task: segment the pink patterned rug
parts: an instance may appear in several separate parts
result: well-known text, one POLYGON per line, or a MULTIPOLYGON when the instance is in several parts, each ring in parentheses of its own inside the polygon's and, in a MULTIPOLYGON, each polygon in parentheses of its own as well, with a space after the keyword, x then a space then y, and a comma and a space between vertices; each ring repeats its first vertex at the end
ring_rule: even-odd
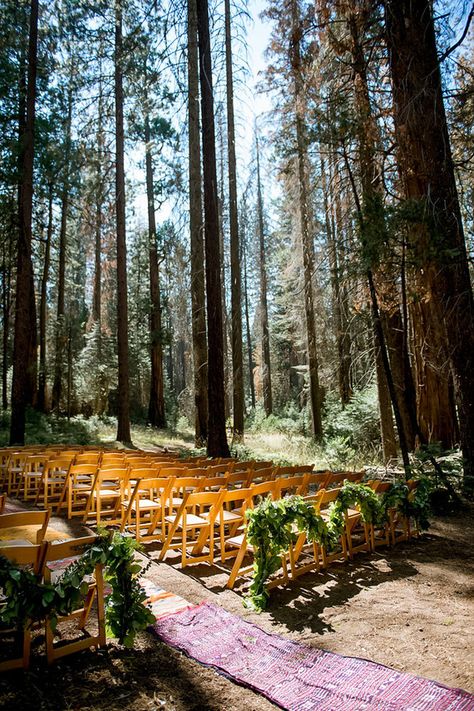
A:
POLYGON ((204 603, 196 607, 177 612, 157 621, 153 626, 154 631, 162 640, 200 662, 213 667, 233 680, 262 694, 281 707, 290 711, 394 711, 474 711, 474 696, 460 689, 452 689, 432 681, 396 671, 384 666, 359 658, 345 657, 284 639, 276 635, 270 634, 215 605, 204 603))

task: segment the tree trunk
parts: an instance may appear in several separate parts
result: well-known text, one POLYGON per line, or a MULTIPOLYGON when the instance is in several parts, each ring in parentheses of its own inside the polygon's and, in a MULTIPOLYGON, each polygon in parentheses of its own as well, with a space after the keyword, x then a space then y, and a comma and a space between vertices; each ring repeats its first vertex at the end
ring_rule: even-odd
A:
POLYGON ((302 245, 304 280, 304 296, 307 348, 307 356, 312 424, 312 433, 315 440, 319 441, 322 437, 321 397, 319 385, 318 360, 313 299, 314 248, 310 225, 310 213, 307 156, 307 142, 306 129, 303 118, 307 109, 304 94, 304 88, 301 64, 301 31, 298 5, 297 0, 291 0, 292 24, 290 46, 290 60, 294 85, 294 109, 297 151, 298 189, 300 228, 302 245))
MULTIPOLYGON (((334 317, 334 327, 336 340, 338 363, 338 382, 340 399, 343 408, 348 404, 352 393, 350 382, 350 352, 348 359, 345 352, 345 345, 347 340, 346 330, 343 324, 343 316, 342 291, 340 283, 340 274, 339 257, 336 242, 336 229, 335 220, 329 204, 329 193, 326 176, 326 166, 322 153, 320 156, 321 174, 327 243, 329 256, 329 262, 332 298, 332 309, 334 317)), ((336 194, 334 200, 339 199, 336 194)))
POLYGON ((233 435, 234 441, 239 442, 243 441, 244 427, 244 390, 243 377, 242 310, 240 248, 238 216, 237 184, 236 165, 233 79, 232 56, 230 0, 225 0, 225 28, 227 123, 228 153, 229 204, 230 236, 231 292, 232 332, 232 363, 233 385, 233 435))
POLYGON ((207 317, 208 335, 208 363, 213 363, 208 373, 208 433, 207 454, 212 457, 229 456, 225 425, 223 341, 222 307, 221 296, 221 260, 219 238, 215 137, 211 58, 209 27, 208 4, 207 0, 197 0, 197 16, 199 47, 203 160, 204 192, 204 225, 206 268, 207 317))
POLYGON ((45 246, 41 287, 39 327, 39 373, 38 396, 38 409, 44 413, 47 409, 47 401, 46 387, 47 383, 46 372, 46 333, 47 311, 47 288, 49 276, 51 244, 53 224, 53 184, 49 182, 48 191, 48 215, 47 232, 45 246))
POLYGON ((117 331, 118 353, 118 416, 117 441, 127 444, 131 443, 129 411, 129 376, 128 353, 128 311, 127 288, 126 235, 125 210, 124 138, 123 101, 123 80, 122 21, 122 7, 121 0, 116 0, 115 7, 115 53, 114 58, 116 138, 116 219, 117 241, 117 331))
POLYGON ((147 101, 145 96, 145 134, 146 156, 146 176, 148 216, 149 258, 150 280, 150 299, 151 303, 150 318, 150 346, 151 368, 150 389, 148 415, 148 421, 152 426, 160 428, 166 427, 166 421, 164 399, 163 359, 161 309, 160 280, 157 247, 156 222, 155 215, 153 166, 151 152, 151 137, 147 101))
POLYGON ((72 101, 72 86, 70 85, 68 92, 68 106, 65 130, 64 174, 61 201, 61 218, 59 242, 59 262, 57 296, 57 306, 54 377, 52 392, 52 407, 53 411, 59 412, 61 406, 62 386, 62 376, 65 364, 65 351, 67 344, 67 339, 65 313, 65 283, 67 236, 67 224, 69 204, 71 141, 72 101))
POLYGON ((379 404, 380 424, 383 458, 385 464, 397 457, 397 445, 393 420, 390 396, 380 348, 375 341, 375 357, 378 395, 379 404))
POLYGON ((257 186, 257 225, 259 244, 260 291, 260 312, 262 339, 262 354, 261 361, 262 381, 263 399, 264 409, 267 416, 271 414, 273 409, 272 402, 270 353, 267 295, 267 283, 263 210, 263 201, 261 185, 259 145, 258 136, 256 131, 257 186))
POLYGON ((474 492, 474 338, 474 302, 468 267, 466 248, 460 212, 442 92, 441 78, 437 54, 433 19, 429 0, 419 0, 415 3, 407 0, 385 0, 387 39, 394 100, 394 121, 399 153, 400 168, 406 197, 415 203, 420 211, 420 220, 409 228, 415 254, 425 277, 425 292, 423 296, 445 341, 445 350, 451 366, 459 418, 460 439, 464 463, 464 487, 469 494, 474 492))
POLYGON ((30 361, 25 368, 25 354, 31 351, 32 334, 36 334, 36 315, 34 306, 33 271, 31 254, 34 145, 36 85, 38 25, 38 0, 31 0, 28 57, 28 75, 26 101, 26 122, 20 117, 19 166, 20 170, 19 195, 19 225, 17 259, 17 284, 16 289, 12 397, 12 411, 10 437, 10 444, 24 444, 25 424, 25 412, 29 393, 30 361))
POLYGON ((101 74, 101 68, 99 65, 99 88, 98 107, 97 150, 96 181, 95 227, 94 264, 94 278, 92 308, 92 320, 100 326, 98 331, 99 345, 99 356, 101 349, 101 280, 102 276, 101 261, 102 248, 103 198, 103 186, 102 163, 104 152, 103 111, 103 94, 101 74))
POLYGON ((188 123, 189 145, 189 188, 190 210, 191 270, 192 331, 193 351, 195 419, 195 445, 199 448, 206 446, 207 439, 208 398, 207 393, 207 350, 203 237, 204 233, 202 199, 201 158, 199 116, 199 62, 198 57, 196 0, 188 0, 188 123))
POLYGON ((244 275, 244 292, 245 314, 246 331, 247 351, 249 374, 249 382, 251 397, 252 408, 255 409, 256 405, 254 375, 254 368, 255 366, 253 356, 253 350, 252 346, 250 324, 248 290, 247 267, 247 252, 245 240, 243 240, 244 244, 243 251, 244 275))

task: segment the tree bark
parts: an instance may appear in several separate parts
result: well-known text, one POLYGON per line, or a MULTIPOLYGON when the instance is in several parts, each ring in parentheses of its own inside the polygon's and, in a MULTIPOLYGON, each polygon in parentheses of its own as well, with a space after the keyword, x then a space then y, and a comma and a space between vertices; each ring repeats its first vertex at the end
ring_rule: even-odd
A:
POLYGON ((150 348, 151 366, 150 389, 148 413, 148 420, 151 425, 158 428, 166 427, 164 396, 163 359, 161 309, 160 280, 157 247, 157 241, 154 196, 154 182, 151 149, 151 135, 147 101, 145 96, 145 115, 144 119, 145 129, 146 161, 146 176, 148 215, 149 259, 150 281, 150 299, 151 303, 150 318, 150 348))
POLYGON ((204 264, 204 233, 203 216, 199 108, 199 61, 198 56, 196 0, 188 0, 188 124, 189 146, 189 189, 190 211, 191 269, 192 332, 193 350, 195 419, 195 445, 199 448, 206 446, 207 440, 208 401, 207 388, 207 347, 204 264))
POLYGON ((215 136, 210 37, 209 32, 208 0, 197 0, 197 16, 199 47, 203 160, 204 192, 204 225, 206 269, 207 320, 208 332, 208 363, 212 365, 208 373, 208 431, 207 454, 213 457, 229 457, 229 448, 227 443, 225 423, 223 341, 222 307, 221 294, 221 261, 219 236, 215 136))
POLYGON ((28 55, 28 74, 26 98, 26 120, 24 124, 20 114, 19 166, 20 170, 19 195, 19 225, 17 259, 17 285, 16 289, 12 395, 12 411, 10 437, 10 444, 24 444, 26 406, 29 398, 31 364, 28 357, 25 368, 25 353, 31 353, 31 340, 36 332, 36 319, 33 284, 33 270, 31 253, 32 231, 33 168, 34 160, 35 118, 38 25, 38 0, 31 0, 28 55))
POLYGON ((238 215, 237 182, 235 144, 234 97, 233 80, 232 55, 231 21, 230 0, 225 0, 225 28, 226 74, 227 124, 229 201, 230 235, 231 277, 232 346, 233 400, 233 437, 236 442, 242 441, 244 432, 244 396, 243 373, 241 273, 238 215))
POLYGON ((307 159, 307 139, 304 118, 307 109, 304 94, 304 87, 301 62, 301 49, 300 44, 302 31, 297 0, 292 0, 291 10, 292 16, 292 22, 290 44, 290 61, 294 86, 294 111, 296 135, 296 153, 298 176, 298 206, 302 246, 304 279, 304 296, 307 348, 307 356, 312 424, 312 433, 315 440, 321 440, 323 434, 321 410, 321 397, 319 385, 318 360, 313 298, 314 252, 313 238, 310 227, 310 218, 309 187, 307 159))
POLYGON ((474 302, 468 267, 467 256, 442 93, 441 77, 437 53, 433 19, 429 0, 410 2, 406 0, 385 0, 386 31, 394 101, 394 121, 400 161, 400 168, 405 194, 420 210, 419 220, 409 228, 413 249, 425 277, 425 291, 423 298, 430 309, 443 337, 453 376, 456 401, 458 410, 461 447, 464 463, 464 487, 469 494, 474 492, 474 349, 474 302))
POLYGON ((117 332, 118 354, 118 416, 117 441, 127 444, 131 443, 129 409, 129 375, 128 352, 128 310, 127 287, 126 236, 125 207, 124 141, 123 96, 123 79, 122 20, 122 5, 121 0, 115 0, 115 44, 114 65, 116 136, 116 219, 117 241, 117 332))
POLYGON ((43 265, 43 272, 41 284, 40 309, 39 322, 39 368, 38 391, 38 409, 45 413, 47 408, 46 384, 47 386, 46 369, 46 346, 47 300, 47 288, 49 276, 51 244, 53 224, 53 184, 49 182, 48 189, 48 220, 43 265))
POLYGON ((273 409, 272 398, 271 375, 269 331, 268 318, 267 289, 266 259, 265 256, 265 241, 263 211, 263 201, 261 184, 260 165, 260 159, 258 135, 256 131, 257 186, 257 226, 259 245, 260 292, 260 312, 262 339, 262 354, 261 363, 262 379, 263 401, 265 413, 267 416, 271 414, 273 409))
POLYGON ((56 331, 55 346, 55 357, 54 378, 52 392, 52 407, 53 411, 59 412, 61 406, 62 386, 62 376, 65 363, 65 351, 67 343, 65 308, 65 286, 66 264, 67 234, 67 225, 69 205, 70 175, 71 143, 72 101, 72 77, 70 77, 70 85, 68 89, 67 114, 65 128, 65 146, 63 170, 64 170, 61 200, 61 219, 59 241, 59 261, 57 295, 56 331))

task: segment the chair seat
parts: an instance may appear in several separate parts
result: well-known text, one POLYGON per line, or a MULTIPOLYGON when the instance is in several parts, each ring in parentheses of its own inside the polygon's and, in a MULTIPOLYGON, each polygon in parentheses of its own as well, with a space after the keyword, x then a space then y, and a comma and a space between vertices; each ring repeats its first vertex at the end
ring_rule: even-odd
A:
POLYGON ((110 489, 102 489, 98 491, 94 491, 93 494, 95 498, 99 497, 108 498, 116 498, 120 497, 120 493, 118 490, 110 489))
MULTIPOLYGON (((208 526, 209 524, 207 520, 201 517, 197 516, 193 514, 186 514, 186 523, 187 527, 193 527, 204 526, 204 525, 208 526)), ((174 523, 177 517, 173 516, 166 516, 165 519, 168 523, 174 523)), ((182 524, 181 521, 178 525, 178 528, 182 528, 182 524)))
POLYGON ((12 547, 17 546, 34 545, 32 542, 25 539, 13 539, 11 540, 1 540, 0 543, 0 547, 12 547))
MULTIPOLYGON (((218 513, 215 520, 216 524, 221 524, 221 513, 222 517, 224 523, 229 522, 233 522, 242 520, 242 514, 236 513, 233 511, 222 510, 224 511, 218 513)), ((209 514, 206 512, 202 514, 203 517, 207 518, 209 514)))
POLYGON ((132 510, 136 511, 137 509, 140 510, 156 509, 161 508, 161 504, 149 499, 141 499, 137 501, 134 501, 131 507, 132 510))
MULTIPOLYGON (((231 545, 235 547, 241 547, 243 543, 245 534, 241 534, 234 537, 230 538, 225 541, 225 543, 231 545)), ((253 550, 251 546, 248 546, 249 550, 253 550)))

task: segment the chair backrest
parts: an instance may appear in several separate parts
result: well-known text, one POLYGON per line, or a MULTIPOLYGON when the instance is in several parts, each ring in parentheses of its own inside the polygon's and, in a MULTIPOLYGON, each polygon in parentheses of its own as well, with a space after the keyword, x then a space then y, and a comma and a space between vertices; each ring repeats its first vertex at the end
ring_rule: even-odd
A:
POLYGON ((74 462, 75 465, 90 464, 94 464, 98 465, 101 455, 99 452, 90 452, 86 453, 81 453, 76 455, 74 462))
POLYGON ((4 533, 0 533, 0 539, 7 540, 14 540, 15 538, 28 539, 30 535, 34 536, 36 544, 40 544, 44 540, 51 513, 49 509, 44 511, 24 511, 4 514, 0 515, 0 530, 4 533), (11 530, 12 538, 7 539, 4 534, 11 530), (31 532, 28 530, 31 526, 31 532))
POLYGON ((275 478, 280 478, 288 476, 294 476, 313 472, 313 465, 289 465, 287 466, 279 466, 275 467, 275 478))
POLYGON ((111 488, 123 489, 129 478, 129 473, 128 469, 115 467, 117 468, 102 468, 98 469, 94 477, 93 488, 99 488, 104 487, 108 489, 111 488))
MULTIPOLYGON (((45 556, 45 573, 46 573, 48 561, 49 562, 64 560, 81 556, 86 550, 98 540, 97 535, 90 535, 83 537, 74 539, 70 539, 60 542, 50 542, 47 548, 45 556)), ((51 577, 46 574, 45 577, 51 577)))
POLYGON ((148 479, 157 477, 157 470, 149 465, 146 468, 144 464, 135 468, 133 467, 129 468, 129 475, 131 479, 148 479))
POLYGON ((224 488, 225 488, 226 484, 227 477, 223 476, 212 476, 208 477, 203 477, 199 487, 199 491, 219 491, 224 488))
POLYGON ((33 454, 27 457, 25 461, 25 471, 30 472, 38 472, 42 470, 45 466, 49 459, 49 454, 45 453, 43 454, 33 454))
POLYGON ((331 474, 330 470, 322 472, 311 473, 308 475, 306 484, 309 492, 320 490, 326 488, 326 484, 331 474))
POLYGON ((252 488, 241 488, 237 489, 224 491, 224 495, 221 503, 225 508, 229 505, 230 511, 234 508, 241 508, 243 513, 248 506, 252 495, 252 488))
POLYGON ((44 468, 45 472, 49 474, 56 472, 62 472, 64 475, 68 472, 72 462, 73 457, 56 457, 48 460, 44 468))
POLYGON ((273 480, 274 476, 274 471, 273 467, 267 467, 260 469, 256 470, 252 470, 248 479, 248 483, 260 483, 268 481, 273 480))
POLYGON ((341 489, 339 488, 332 489, 327 489, 319 491, 319 510, 324 510, 328 508, 331 503, 335 501, 338 497, 340 493, 341 489))
POLYGON ((276 498, 282 498, 294 494, 302 494, 306 484, 306 474, 295 475, 295 476, 279 478, 275 479, 275 494, 276 498))
POLYGON ((170 467, 155 467, 159 477, 181 477, 186 476, 187 467, 170 467))
POLYGON ((183 501, 185 509, 189 509, 193 511, 198 510, 202 514, 203 510, 207 512, 212 512, 208 519, 211 524, 213 523, 218 512, 218 510, 225 494, 224 492, 205 491, 207 492, 192 492, 186 495, 185 499, 183 501))
POLYGON ((45 554, 49 544, 43 542, 40 544, 33 544, 13 546, 2 546, 0 540, 0 555, 14 563, 23 566, 31 566, 32 572, 40 578, 43 576, 45 554))
POLYGON ((275 482, 273 481, 260 482, 262 483, 253 484, 250 486, 251 492, 251 498, 249 504, 253 507, 259 503, 260 498, 264 498, 270 495, 275 499, 275 482))
POLYGON ((229 488, 233 487, 238 486, 242 487, 247 486, 247 482, 249 479, 249 471, 240 471, 232 473, 227 477, 226 486, 229 488))

